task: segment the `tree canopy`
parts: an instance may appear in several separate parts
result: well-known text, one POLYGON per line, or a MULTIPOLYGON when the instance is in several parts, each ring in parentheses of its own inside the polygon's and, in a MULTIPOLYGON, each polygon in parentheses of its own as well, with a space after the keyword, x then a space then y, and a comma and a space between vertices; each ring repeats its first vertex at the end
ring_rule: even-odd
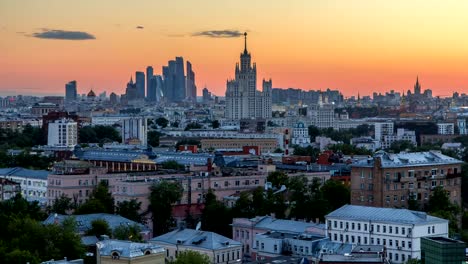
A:
POLYGON ((151 191, 149 199, 150 201, 150 206, 149 210, 152 212, 153 224, 153 232, 155 236, 160 235, 166 233, 173 226, 172 215, 172 205, 176 202, 180 200, 182 196, 182 186, 176 182, 162 181, 151 186, 150 191, 151 191))
POLYGON ((79 143, 98 143, 100 144, 114 142, 121 142, 121 137, 118 131, 112 126, 96 125, 98 126, 86 126, 79 129, 79 143))
POLYGON ((211 264, 210 260, 208 256, 195 251, 189 250, 185 251, 183 251, 178 253, 176 260, 171 263, 175 264, 211 264))

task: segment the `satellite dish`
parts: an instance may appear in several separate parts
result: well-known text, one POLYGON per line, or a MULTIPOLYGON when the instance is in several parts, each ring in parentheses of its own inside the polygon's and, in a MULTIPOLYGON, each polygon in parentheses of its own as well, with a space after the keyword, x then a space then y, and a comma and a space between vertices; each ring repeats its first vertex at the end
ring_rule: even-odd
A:
POLYGON ((196 230, 199 231, 201 228, 201 222, 198 222, 196 226, 196 230))

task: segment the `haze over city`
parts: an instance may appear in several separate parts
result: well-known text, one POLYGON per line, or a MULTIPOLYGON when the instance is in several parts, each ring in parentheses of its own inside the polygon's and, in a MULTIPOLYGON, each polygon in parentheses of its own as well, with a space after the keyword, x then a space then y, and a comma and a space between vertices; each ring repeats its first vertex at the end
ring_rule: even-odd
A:
POLYGON ((82 1, 76 2, 54 1, 0 1, 0 59, 0 95, 29 94, 62 94, 64 83, 76 79, 79 83, 79 94, 90 90, 123 93, 130 76, 137 70, 144 71, 147 65, 153 65, 156 74, 161 74, 161 66, 177 55, 191 61, 197 74, 198 95, 206 85, 214 94, 224 96, 227 79, 233 78, 233 67, 243 47, 242 32, 249 33, 249 50, 252 54, 252 60, 258 64, 258 78, 273 78, 273 87, 311 89, 338 89, 346 96, 371 94, 375 91, 384 92, 392 89, 399 92, 411 89, 418 74, 423 89, 432 89, 434 95, 449 96, 455 91, 468 92, 468 43, 466 21, 468 1, 377 1, 373 0, 353 1, 159 1, 82 1))

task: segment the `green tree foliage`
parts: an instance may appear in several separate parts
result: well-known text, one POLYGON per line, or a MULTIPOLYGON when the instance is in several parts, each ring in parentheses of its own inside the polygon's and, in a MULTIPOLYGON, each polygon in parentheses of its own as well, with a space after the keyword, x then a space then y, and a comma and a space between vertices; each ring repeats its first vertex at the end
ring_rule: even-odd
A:
POLYGON ((126 225, 121 225, 115 228, 113 232, 113 236, 115 239, 124 240, 129 240, 135 242, 142 242, 141 230, 139 226, 135 224, 134 225, 130 225, 124 226, 126 225))
POLYGON ((314 161, 317 159, 317 158, 320 152, 319 149, 317 149, 311 146, 303 147, 298 146, 294 146, 294 148, 293 155, 304 156, 310 156, 313 162, 314 161))
POLYGON ((172 205, 181 199, 183 190, 181 184, 174 182, 163 181, 155 184, 150 188, 151 191, 149 199, 150 201, 150 206, 149 210, 152 212, 153 224, 153 232, 155 236, 160 235, 165 233, 169 231, 173 224, 172 217, 172 205))
POLYGON ((187 125, 184 130, 186 131, 194 129, 201 129, 203 126, 201 124, 194 122, 188 124, 187 125))
POLYGON ((103 219, 96 219, 91 222, 91 229, 89 229, 86 233, 86 235, 94 236, 99 237, 103 235, 108 235, 109 237, 112 233, 112 232, 109 226, 108 222, 103 219))
POLYGON ((364 148, 358 148, 355 146, 348 144, 337 144, 329 147, 329 149, 336 153, 340 152, 346 155, 370 155, 373 153, 369 150, 364 148))
POLYGON ((199 140, 191 139, 183 139, 179 141, 176 144, 176 149, 178 149, 180 145, 198 145, 196 146, 201 147, 201 142, 199 140))
POLYGON ((153 147, 158 147, 159 145, 161 133, 157 131, 149 131, 147 135, 148 144, 153 147))
POLYGON ((100 144, 112 142, 121 142, 121 137, 119 133, 113 126, 108 126, 99 125, 95 126, 90 126, 82 127, 79 131, 79 143, 98 143, 100 144))
POLYGON ((50 168, 55 158, 43 156, 37 155, 31 155, 25 152, 15 156, 9 155, 4 151, 0 150, 0 167, 21 167, 31 169, 46 170, 50 168))
POLYGON ((26 263, 25 261, 32 263, 36 263, 53 259, 61 259, 65 257, 72 259, 82 258, 85 250, 81 244, 80 236, 75 233, 76 227, 75 219, 71 218, 66 220, 61 224, 42 225, 41 221, 46 217, 37 205, 37 203, 29 203, 19 195, 9 200, 0 202, 0 224, 4 227, 0 233, 0 263, 26 263))
POLYGON ((202 230, 211 231, 223 235, 227 237, 231 237, 232 231, 230 225, 232 222, 232 214, 230 209, 225 206, 222 202, 216 200, 216 196, 213 190, 209 189, 205 197, 205 208, 203 209, 201 221, 202 223, 202 230))
POLYGON ((60 197, 56 197, 51 207, 49 207, 48 211, 52 213, 65 214, 70 210, 73 209, 72 199, 62 194, 60 197))
POLYGON ((278 171, 274 171, 269 174, 267 178, 267 182, 271 182, 273 186, 279 188, 283 185, 287 184, 288 180, 288 176, 284 172, 278 171))
POLYGON ((17 131, 9 129, 0 129, 0 150, 6 150, 10 148, 14 148, 27 149, 40 145, 46 145, 46 137, 42 129, 35 127, 33 127, 29 124, 24 127, 22 131, 17 131))
POLYGON ((361 125, 356 128, 337 130, 332 129, 334 128, 326 128, 320 129, 314 126, 309 126, 309 134, 312 142, 318 136, 323 136, 328 137, 336 141, 341 141, 346 144, 350 144, 351 138, 355 137, 368 136, 372 128, 368 125, 361 125))
POLYGON ((211 263, 209 257, 206 255, 195 251, 187 250, 188 251, 183 251, 178 254, 176 260, 171 263, 175 264, 207 264, 211 263))
POLYGON ((114 200, 108 188, 108 184, 103 181, 101 181, 96 187, 90 195, 89 199, 82 204, 75 210, 75 214, 82 214, 101 213, 105 213, 114 214, 114 200))
POLYGON ((120 215, 128 219, 141 223, 142 219, 141 215, 139 212, 141 208, 141 201, 140 203, 137 199, 133 199, 129 201, 118 202, 116 208, 116 214, 120 215))
POLYGON ((160 165, 162 169, 166 169, 179 170, 184 169, 184 165, 181 164, 174 160, 169 160, 162 162, 160 165))
POLYGON ((346 204, 350 204, 350 189, 341 182, 339 181, 329 180, 324 183, 324 184, 320 189, 323 194, 324 199, 328 202, 332 211, 337 209, 346 204))
POLYGON ((220 127, 220 122, 217 120, 213 120, 211 123, 213 129, 216 129, 220 127))
POLYGON ((394 153, 398 153, 402 151, 405 151, 413 149, 414 147, 413 143, 409 141, 403 140, 399 140, 401 141, 396 141, 392 143, 389 150, 394 153))
POLYGON ((448 194, 446 190, 441 186, 437 186, 431 193, 428 203, 428 210, 429 214, 443 218, 449 220, 449 226, 451 233, 458 231, 458 216, 460 212, 460 208, 456 205, 451 202, 448 194))
POLYGON ((156 124, 161 127, 164 128, 168 126, 169 122, 166 118, 162 117, 160 117, 156 119, 156 124))

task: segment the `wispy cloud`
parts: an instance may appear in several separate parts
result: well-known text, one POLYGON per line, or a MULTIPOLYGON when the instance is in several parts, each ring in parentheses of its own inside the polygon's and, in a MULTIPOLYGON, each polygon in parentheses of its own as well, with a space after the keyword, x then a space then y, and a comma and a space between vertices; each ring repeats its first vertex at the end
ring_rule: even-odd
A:
POLYGON ((65 30, 49 29, 41 29, 41 31, 39 32, 35 32, 31 34, 27 35, 28 36, 43 39, 47 39, 68 40, 90 40, 95 39, 97 38, 93 35, 89 33, 80 31, 69 31, 65 30))
POLYGON ((136 26, 136 29, 144 29, 144 26, 138 25, 140 26, 136 26))
POLYGON ((206 31, 202 31, 193 33, 192 36, 210 37, 213 38, 233 38, 240 37, 243 33, 237 30, 210 30, 206 31))

